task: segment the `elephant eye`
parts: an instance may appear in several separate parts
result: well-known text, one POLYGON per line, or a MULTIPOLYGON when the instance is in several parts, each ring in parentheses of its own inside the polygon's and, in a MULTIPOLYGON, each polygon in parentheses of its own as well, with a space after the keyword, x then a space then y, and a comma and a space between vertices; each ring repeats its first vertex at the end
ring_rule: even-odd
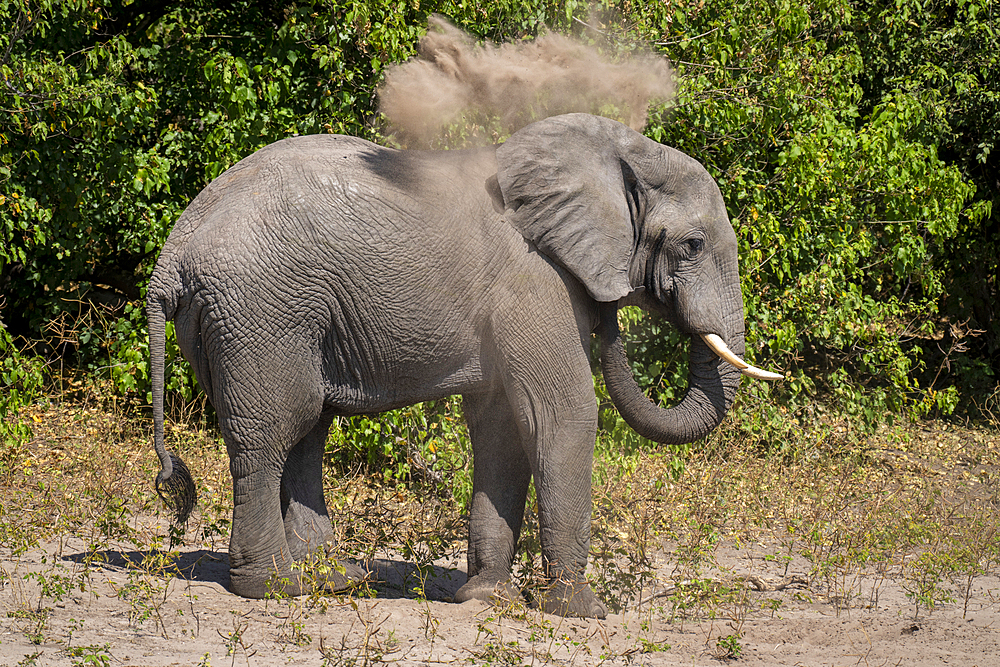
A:
POLYGON ((704 247, 704 240, 699 237, 693 237, 684 242, 689 258, 694 258, 700 254, 704 247))

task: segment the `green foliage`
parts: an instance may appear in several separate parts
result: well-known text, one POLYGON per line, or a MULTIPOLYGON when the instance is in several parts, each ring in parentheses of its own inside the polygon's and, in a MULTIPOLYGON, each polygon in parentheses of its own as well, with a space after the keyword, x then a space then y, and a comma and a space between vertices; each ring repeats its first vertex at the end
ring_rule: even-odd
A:
MULTIPOLYGON (((651 2, 619 33, 620 39, 657 41, 678 65, 681 87, 677 107, 649 127, 648 134, 700 158, 718 179, 739 237, 746 313, 748 355, 765 365, 790 370, 794 379, 774 390, 757 390, 799 412, 819 396, 869 427, 895 414, 949 413, 955 406, 954 380, 941 373, 937 340, 954 334, 956 309, 948 290, 959 276, 944 250, 958 239, 978 238, 991 212, 989 202, 974 199, 977 190, 962 167, 942 160, 935 134, 953 103, 929 85, 914 87, 913 79, 880 77, 881 87, 872 88, 873 65, 900 72, 895 50, 873 44, 872 34, 889 39, 904 21, 871 24, 871 16, 893 14, 900 3, 869 9, 841 0, 802 5, 745 0, 738 3, 710 2, 680 10, 651 2)), ((947 28, 948 39, 963 43, 979 67, 992 57, 978 51, 989 40, 998 47, 995 31, 982 23, 967 25, 954 21, 947 28)), ((908 38, 922 45, 907 52, 918 59, 929 55, 929 44, 941 41, 941 18, 916 30, 908 21, 908 38)), ((996 96, 996 85, 969 73, 964 84, 977 95, 996 96)), ((920 3, 904 3, 909 13, 920 3)), ((991 7, 982 2, 984 19, 991 7)), ((985 144, 977 156, 990 153, 985 144)))
POLYGON ((347 2, 175 2, 125 9, 107 0, 66 2, 6 0, 0 4, 0 22, 14 27, 0 37, 0 73, 5 83, 0 88, 0 280, 16 313, 18 330, 35 333, 60 312, 74 308, 73 301, 101 302, 110 294, 135 300, 171 227, 187 203, 216 175, 262 146, 295 134, 337 132, 377 139, 375 88, 386 65, 404 60, 413 53, 430 12, 441 11, 489 25, 510 26, 520 34, 563 14, 555 2, 524 8, 518 3, 496 3, 486 15, 451 3, 347 2))
MULTIPOLYGON (((897 415, 949 414, 995 384, 1000 327, 993 315, 997 294, 1000 104, 1000 33, 993 0, 899 0, 870 3, 830 0, 811 3, 709 0, 690 4, 559 0, 481 3, 342 0, 124 3, 107 0, 0 0, 0 120, 0 288, 5 296, 4 324, 19 336, 44 339, 55 323, 74 332, 71 345, 52 343, 41 350, 88 371, 109 375, 120 392, 147 397, 149 380, 142 289, 163 243, 184 207, 214 176, 267 143, 297 134, 339 132, 383 142, 375 92, 386 67, 412 56, 431 12, 439 12, 476 37, 501 41, 530 37, 548 29, 574 33, 612 55, 647 46, 671 59, 679 72, 679 97, 673 107, 654 109, 646 134, 698 157, 718 180, 740 241, 748 356, 758 364, 791 372, 789 382, 745 388, 738 408, 753 431, 781 444, 780 424, 813 415, 818 401, 868 427, 897 415)), ((330 447, 336 459, 359 457, 397 481, 415 476, 411 451, 418 451, 430 471, 445 472, 464 464, 466 436, 451 426, 460 404, 450 400, 398 411, 379 419, 341 419, 330 447)), ((641 385, 665 406, 679 400, 686 386, 685 338, 658 319, 630 311, 622 314, 632 366, 641 385)), ((608 402, 597 379, 602 431, 599 452, 628 452, 649 446, 628 429, 608 402)), ((197 385, 168 327, 167 394, 189 404, 198 397, 197 385)), ((15 371, 9 334, 0 331, 5 384, 27 387, 40 362, 15 371)), ((10 418, 32 390, 20 389, 2 405, 4 441, 25 441, 27 427, 10 418)), ((679 472, 685 451, 671 452, 679 472)))
MULTIPOLYGON (((991 377, 1000 369, 996 354, 1000 346, 1000 323, 994 315, 998 284, 998 227, 1000 223, 1000 183, 995 177, 1000 168, 1000 153, 996 150, 1000 133, 1000 9, 990 0, 965 0, 925 2, 909 1, 873 7, 862 19, 878 29, 856 32, 866 60, 859 80, 872 104, 894 95, 904 95, 922 102, 928 110, 915 134, 921 143, 937 146, 939 156, 959 169, 964 179, 976 187, 975 201, 971 202, 957 233, 935 248, 931 260, 942 271, 947 297, 942 304, 942 314, 954 322, 961 322, 982 334, 962 341, 976 359, 988 363, 991 377)), ((969 377, 957 383, 965 389, 969 377)))
POLYGON ((44 381, 44 364, 42 359, 28 352, 22 352, 16 347, 13 339, 0 320, 0 477, 7 475, 16 461, 20 458, 23 448, 33 436, 29 417, 23 413, 23 409, 32 404, 41 391, 44 381))
POLYGON ((155 140, 158 93, 131 76, 139 56, 122 34, 96 45, 89 43, 98 33, 103 11, 98 4, 79 1, 59 3, 4 2, 0 7, 0 21, 15 28, 0 37, 0 50, 7 54, 0 66, 5 85, 0 95, 0 134, 5 149, 0 154, 0 238, 0 274, 8 284, 9 305, 35 330, 62 311, 74 309, 73 296, 83 292, 81 280, 117 287, 126 294, 137 295, 136 283, 127 276, 162 243, 182 204, 171 195, 168 175, 172 165, 155 140))
POLYGON ((722 660, 737 660, 741 657, 743 648, 741 643, 739 633, 725 636, 721 636, 716 640, 717 652, 717 656, 722 660))
POLYGON ((110 645, 106 644, 102 645, 91 645, 79 647, 68 647, 65 651, 67 655, 71 657, 73 666, 86 667, 109 667, 112 663, 112 657, 109 651, 110 645))
POLYGON ((328 457, 339 466, 348 469, 363 465, 368 472, 380 474, 386 483, 416 482, 424 485, 440 495, 451 496, 462 506, 471 500, 472 487, 469 437, 462 413, 460 397, 444 400, 427 402, 369 417, 337 418, 327 444, 328 457))
MULTIPOLYGON (((115 388, 122 393, 140 393, 144 395, 147 403, 151 403, 148 342, 145 311, 131 302, 125 304, 123 310, 124 316, 115 320, 105 333, 105 343, 108 355, 108 369, 115 388)), ((165 368, 164 383, 168 403, 182 408, 192 403, 198 395, 198 385, 190 366, 183 357, 178 346, 173 322, 167 322, 165 328, 165 368)))

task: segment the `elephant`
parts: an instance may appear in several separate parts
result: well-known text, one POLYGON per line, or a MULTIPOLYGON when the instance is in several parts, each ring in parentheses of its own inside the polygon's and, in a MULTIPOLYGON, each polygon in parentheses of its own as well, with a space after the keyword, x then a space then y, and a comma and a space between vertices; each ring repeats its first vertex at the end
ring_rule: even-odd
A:
MULTIPOLYGON (((603 618, 607 610, 585 578, 591 531, 591 476, 598 415, 590 362, 590 337, 598 333, 602 368, 610 396, 627 422, 641 435, 662 443, 687 443, 714 430, 732 404, 743 372, 766 380, 778 377, 744 363, 744 319, 735 234, 717 183, 696 160, 612 120, 585 114, 567 114, 528 124, 495 147, 437 151, 395 150, 349 136, 313 135, 282 139, 243 159, 208 185, 181 214, 158 259, 147 290, 155 448, 161 463, 156 489, 184 522, 194 503, 194 483, 183 461, 165 448, 163 434, 165 322, 173 320, 178 344, 213 406, 230 459, 234 504, 229 545, 231 592, 258 599, 278 580, 292 596, 303 591, 292 564, 334 540, 323 492, 321 466, 327 433, 335 417, 371 414, 460 393, 472 445, 473 494, 469 510, 468 579, 453 600, 519 599, 510 574, 530 483, 534 480, 545 585, 529 602, 551 614, 603 618), (626 303, 658 313, 691 336, 690 388, 679 405, 665 410, 649 401, 631 374, 619 334, 617 311, 626 303)), ((361 569, 356 566, 326 582, 331 589, 350 585, 361 569)))

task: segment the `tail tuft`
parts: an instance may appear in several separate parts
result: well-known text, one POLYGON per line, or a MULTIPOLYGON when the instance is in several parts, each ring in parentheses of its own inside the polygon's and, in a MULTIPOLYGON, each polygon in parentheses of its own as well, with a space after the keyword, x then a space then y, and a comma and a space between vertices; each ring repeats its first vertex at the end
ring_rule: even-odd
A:
POLYGON ((189 517, 194 507, 197 497, 195 485, 189 470, 181 458, 170 451, 169 455, 172 463, 172 470, 165 478, 162 469, 157 478, 155 484, 156 491, 166 506, 176 511, 175 521, 177 525, 183 525, 189 517))

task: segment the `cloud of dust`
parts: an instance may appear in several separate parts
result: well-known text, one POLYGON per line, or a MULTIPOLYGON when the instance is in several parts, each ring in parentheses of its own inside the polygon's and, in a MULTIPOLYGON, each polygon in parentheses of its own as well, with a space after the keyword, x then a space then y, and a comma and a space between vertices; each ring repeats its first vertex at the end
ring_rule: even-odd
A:
POLYGON ((405 63, 390 68, 379 91, 380 106, 397 138, 412 147, 426 146, 441 136, 449 125, 463 119, 489 117, 499 123, 499 132, 510 133, 537 119, 570 112, 606 113, 640 131, 645 125, 650 100, 669 100, 675 91, 672 70, 666 59, 649 54, 634 55, 614 64, 593 48, 552 32, 529 41, 496 45, 490 43, 480 44, 438 15, 429 18, 429 29, 418 45, 418 55, 405 63))

